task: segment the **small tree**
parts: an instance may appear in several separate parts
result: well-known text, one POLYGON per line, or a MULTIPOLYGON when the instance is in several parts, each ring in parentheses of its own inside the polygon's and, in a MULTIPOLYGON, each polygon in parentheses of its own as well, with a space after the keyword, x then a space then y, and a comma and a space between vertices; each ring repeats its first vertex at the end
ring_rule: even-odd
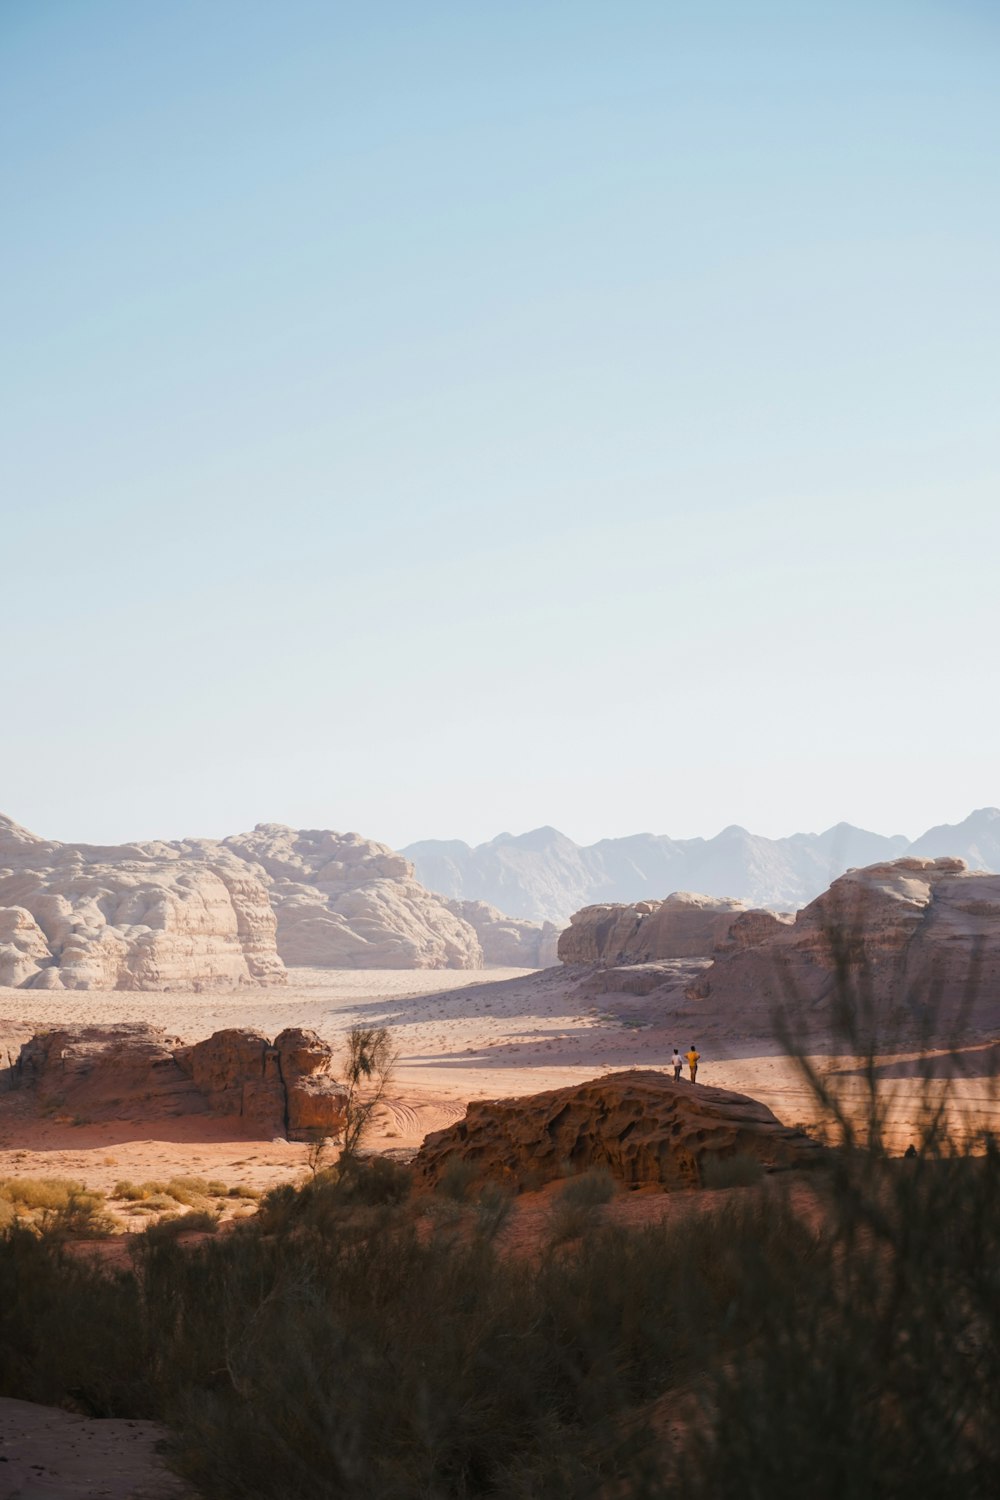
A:
POLYGON ((387 1028, 354 1026, 348 1033, 344 1076, 346 1095, 340 1141, 340 1163, 342 1168, 354 1159, 361 1141, 368 1130, 375 1113, 382 1103, 392 1079, 398 1055, 387 1028))
POLYGON ((331 1143, 331 1138, 328 1133, 320 1129, 309 1130, 306 1140, 306 1166, 313 1180, 325 1166, 327 1154, 331 1143))

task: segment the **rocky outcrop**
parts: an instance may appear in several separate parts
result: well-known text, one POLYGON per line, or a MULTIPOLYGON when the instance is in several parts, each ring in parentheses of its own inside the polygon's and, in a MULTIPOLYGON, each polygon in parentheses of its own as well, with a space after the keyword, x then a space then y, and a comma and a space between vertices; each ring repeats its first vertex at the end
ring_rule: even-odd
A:
POLYGON ((52 954, 44 933, 26 908, 16 906, 0 907, 0 985, 19 987, 52 962, 52 954))
POLYGON ((406 859, 387 848, 354 834, 296 830, 268 824, 221 841, 193 840, 115 846, 66 845, 46 841, 0 818, 0 983, 43 988, 196 989, 286 982, 285 963, 337 968, 480 968, 485 958, 475 927, 418 884, 406 859))
POLYGON ((277 921, 276 941, 279 955, 287 965, 344 968, 480 968, 484 964, 482 949, 474 929, 416 881, 409 861, 386 846, 352 833, 342 834, 326 830, 296 830, 277 824, 260 824, 251 832, 216 841, 194 840, 171 846, 183 859, 203 861, 234 876, 240 871, 265 889, 277 921))
POLYGON ((947 1045, 954 1024, 990 1026, 1000 1021, 1000 876, 967 869, 962 860, 905 858, 848 872, 786 925, 754 947, 720 954, 692 985, 688 994, 714 1012, 732 1015, 746 1031, 756 1024, 768 1028, 772 1012, 780 1005, 797 1019, 810 1018, 812 1025, 833 1015, 836 1001, 845 995, 861 1003, 879 1025, 888 1030, 932 1026, 939 1045, 947 1045))
POLYGON ((532 922, 507 916, 486 902, 450 900, 446 904, 452 913, 470 925, 476 933, 482 948, 484 963, 488 966, 505 967, 546 968, 558 962, 557 948, 560 931, 554 924, 532 922))
POLYGON ((216 1113, 235 1115, 272 1133, 282 1133, 293 1139, 303 1139, 316 1130, 329 1134, 339 1129, 343 1119, 344 1092, 331 1079, 332 1051, 314 1032, 294 1028, 283 1031, 272 1043, 259 1031, 247 1029, 224 1029, 201 1042, 174 1052, 175 1059, 216 1113))
POLYGON ((144 990, 285 983, 286 973, 275 947, 275 918, 265 889, 245 866, 181 859, 175 852, 131 846, 112 848, 52 843, 39 839, 5 819, 0 819, 0 981, 23 987, 144 990))
POLYGON ((774 912, 748 911, 743 902, 678 891, 659 902, 642 901, 628 905, 594 905, 574 914, 558 941, 558 957, 566 964, 641 964, 706 957, 724 949, 740 949, 765 940, 781 927, 784 919, 774 912))
POLYGON ((673 1079, 653 1070, 634 1070, 523 1098, 472 1102, 463 1120, 426 1138, 413 1164, 417 1178, 432 1187, 456 1160, 466 1165, 477 1181, 495 1180, 517 1188, 539 1184, 571 1172, 603 1167, 630 1187, 657 1184, 669 1189, 699 1185, 705 1160, 746 1154, 770 1169, 807 1165, 821 1157, 820 1148, 802 1133, 784 1127, 765 1106, 746 1096, 673 1079))
POLYGON ((42 1108, 86 1120, 139 1119, 152 1121, 175 1116, 209 1113, 209 1101, 179 1066, 174 1054, 177 1043, 161 1029, 144 1023, 123 1023, 109 1026, 74 1026, 38 1033, 22 1046, 14 1070, 14 1084, 34 1092, 42 1108))
POLYGON ((223 1030, 194 1045, 181 1046, 161 1029, 140 1022, 113 1026, 64 1028, 38 1034, 22 1046, 14 1072, 14 1083, 34 1091, 41 1105, 90 1122, 113 1119, 150 1121, 163 1118, 210 1113, 238 1117, 246 1128, 262 1136, 307 1139, 314 1133, 337 1134, 343 1121, 345 1092, 331 1075, 332 1049, 313 1032, 294 1028, 285 1030, 272 1042, 258 1030, 223 1030))
POLYGON ((955 856, 964 858, 972 869, 1000 870, 1000 809, 983 807, 959 824, 932 828, 912 844, 902 835, 882 836, 842 822, 820 834, 803 833, 772 840, 733 825, 711 838, 679 839, 646 833, 581 846, 549 826, 516 836, 506 833, 474 848, 460 841, 425 840, 403 850, 413 861, 418 879, 431 889, 453 899, 485 900, 510 915, 566 925, 571 913, 594 903, 626 903, 659 899, 663 892, 687 889, 744 900, 749 906, 793 910, 812 900, 845 870, 910 855, 922 857, 955 856))

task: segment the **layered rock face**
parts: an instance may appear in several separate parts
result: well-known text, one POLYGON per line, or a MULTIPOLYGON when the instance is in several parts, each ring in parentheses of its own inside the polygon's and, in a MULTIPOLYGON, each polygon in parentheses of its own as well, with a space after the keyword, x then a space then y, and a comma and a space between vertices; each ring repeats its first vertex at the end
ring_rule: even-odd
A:
POLYGON ((141 990, 285 983, 286 973, 275 946, 275 920, 265 888, 246 867, 224 859, 217 862, 184 860, 168 848, 132 845, 113 848, 52 843, 38 838, 5 819, 0 819, 0 984, 48 988, 141 990))
POLYGON ((487 966, 537 968, 550 967, 558 961, 558 944, 560 929, 550 922, 540 923, 509 917, 485 902, 450 900, 446 904, 451 912, 473 928, 481 944, 484 962, 487 966))
POLYGON ((414 1173, 428 1185, 436 1184, 452 1163, 459 1161, 471 1168, 477 1181, 495 1180, 517 1188, 564 1176, 567 1162, 574 1171, 603 1167, 630 1187, 655 1184, 668 1188, 698 1186, 705 1157, 749 1155, 770 1169, 812 1164, 823 1152, 804 1134, 784 1127, 767 1108, 755 1100, 725 1090, 672 1080, 653 1070, 634 1070, 523 1098, 472 1102, 463 1120, 427 1137, 414 1162, 414 1173))
MULTIPOLYGON (((291 965, 346 968, 481 968, 484 954, 474 929, 416 881, 410 862, 387 847, 353 834, 293 829, 264 823, 250 833, 224 839, 219 848, 245 863, 266 886, 277 918, 277 946, 283 961, 291 965)), ((203 848, 208 859, 213 858, 211 844, 190 845, 193 852, 203 848)))
POLYGON ((22 1045, 14 1071, 13 1084, 34 1091, 41 1105, 92 1121, 139 1118, 151 1120, 210 1112, 210 1103, 178 1065, 173 1051, 177 1044, 162 1029, 143 1023, 124 1023, 106 1026, 75 1026, 39 1033, 22 1045))
POLYGON ((261 1135, 308 1139, 313 1133, 336 1134, 343 1121, 345 1092, 331 1076, 332 1051, 314 1032, 288 1028, 272 1042, 259 1031, 223 1030, 192 1046, 181 1046, 161 1029, 140 1022, 107 1027, 72 1027, 39 1034, 23 1045, 15 1070, 15 1082, 36 1092, 40 1102, 91 1121, 118 1119, 143 1121, 208 1113, 237 1116, 247 1128, 261 1135))
POLYGON ((566 964, 641 964, 706 957, 724 949, 750 947, 774 934, 787 920, 777 914, 761 910, 748 910, 743 902, 678 891, 659 902, 589 906, 574 914, 569 927, 558 938, 558 957, 566 964))
POLYGON ((173 1053, 179 1067, 190 1076, 215 1113, 231 1114, 294 1139, 307 1139, 312 1132, 335 1133, 343 1121, 344 1093, 329 1076, 332 1063, 332 1049, 313 1032, 290 1027, 271 1042, 260 1032, 249 1029, 230 1029, 214 1033, 210 1038, 173 1053))
POLYGON ((967 869, 962 860, 905 858, 848 872, 785 926, 754 947, 720 954, 689 989, 692 998, 711 1002, 713 1011, 726 1010, 745 1025, 782 1005, 801 1016, 824 1017, 840 994, 840 973, 845 974, 851 994, 867 1006, 885 1027, 934 1026, 941 1045, 947 1045, 953 1024, 995 1025, 1000 1016, 1000 876, 967 869))
POLYGON ((346 968, 481 968, 485 962, 533 966, 551 934, 535 924, 508 921, 496 913, 476 913, 475 923, 418 884, 408 861, 388 848, 354 834, 289 829, 271 823, 223 840, 190 840, 105 847, 48 842, 0 818, 0 985, 55 988, 192 989, 286 982, 285 964, 346 968), (476 925, 482 928, 491 956, 486 960, 476 925))

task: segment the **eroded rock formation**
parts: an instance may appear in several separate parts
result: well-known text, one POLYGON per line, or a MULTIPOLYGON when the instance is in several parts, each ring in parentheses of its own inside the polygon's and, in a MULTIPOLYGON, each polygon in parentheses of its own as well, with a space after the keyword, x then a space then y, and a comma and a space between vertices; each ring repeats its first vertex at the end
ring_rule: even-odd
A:
POLYGON ((484 963, 489 966, 506 967, 545 968, 557 964, 560 929, 550 922, 539 923, 507 916, 486 902, 450 900, 446 903, 451 912, 473 927, 481 945, 484 963))
POLYGON ((352 833, 342 834, 324 830, 294 830, 281 825, 261 824, 251 833, 226 838, 218 847, 201 841, 183 847, 212 860, 216 848, 248 864, 252 872, 266 886, 276 914, 278 950, 286 964, 337 968, 481 968, 485 959, 474 929, 416 881, 409 861, 386 846, 352 833))
POLYGON ((574 914, 558 941, 558 955, 563 963, 617 965, 704 958, 726 949, 741 949, 766 940, 790 919, 769 911, 748 909, 742 901, 677 891, 662 901, 643 901, 626 905, 591 905, 574 914))
POLYGON ((811 1164, 823 1154, 805 1134, 785 1127, 765 1106, 746 1096, 673 1079, 653 1070, 633 1070, 522 1098, 471 1102, 462 1121, 427 1137, 414 1162, 414 1173, 427 1185, 435 1184, 456 1160, 470 1168, 476 1181, 495 1180, 517 1188, 550 1180, 572 1171, 604 1167, 629 1187, 656 1184, 672 1189, 699 1185, 704 1158, 749 1155, 769 1169, 811 1164))
POLYGON ((41 1105, 90 1122, 113 1119, 148 1120, 208 1113, 237 1116, 249 1129, 263 1136, 307 1139, 314 1133, 335 1134, 343 1121, 344 1091, 331 1074, 332 1050, 314 1032, 293 1028, 284 1030, 273 1042, 257 1030, 223 1030, 194 1045, 182 1046, 161 1029, 140 1022, 110 1026, 69 1027, 38 1034, 22 1046, 15 1070, 15 1082, 35 1092, 41 1105))
POLYGON ((845 873, 797 916, 754 947, 722 953, 690 986, 690 996, 738 1018, 745 1029, 758 1020, 766 1024, 775 1007, 782 1004, 794 1017, 820 1019, 829 1016, 843 977, 862 1012, 870 1005, 872 1021, 885 1029, 884 1042, 894 1028, 933 1027, 929 1040, 948 1046, 953 1025, 994 1026, 1000 1016, 1000 875, 968 870, 962 860, 905 858, 845 873))
POLYGON ((248 1029, 224 1029, 201 1042, 174 1052, 175 1060, 209 1102, 215 1113, 232 1114, 265 1127, 277 1127, 292 1139, 307 1137, 314 1130, 332 1131, 342 1121, 343 1091, 331 1079, 332 1049, 313 1032, 290 1027, 271 1042, 259 1031, 248 1029))
MULTIPOLYGON (((294 830, 270 824, 228 839, 146 843, 111 847, 61 844, 43 840, 5 819, 0 819, 0 983, 23 987, 142 990, 286 983, 285 964, 352 968, 480 968, 485 960, 476 927, 418 884, 406 859, 387 848, 354 834, 294 830)), ((512 949, 518 925, 537 949, 532 924, 516 924, 505 934, 502 918, 488 927, 494 953, 505 939, 512 949)))
POLYGON ((275 946, 275 919, 266 890, 247 867, 230 860, 189 860, 161 847, 64 845, 43 840, 0 818, 0 983, 42 988, 147 990, 285 983, 286 973, 275 946))

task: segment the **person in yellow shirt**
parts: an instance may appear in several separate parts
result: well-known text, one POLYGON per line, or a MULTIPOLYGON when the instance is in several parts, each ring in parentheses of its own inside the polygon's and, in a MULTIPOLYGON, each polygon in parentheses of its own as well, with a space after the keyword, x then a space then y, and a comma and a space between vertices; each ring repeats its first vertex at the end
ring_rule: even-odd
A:
POLYGON ((700 1056, 693 1043, 690 1049, 686 1056, 690 1072, 690 1080, 693 1084, 696 1080, 697 1071, 700 1056))

